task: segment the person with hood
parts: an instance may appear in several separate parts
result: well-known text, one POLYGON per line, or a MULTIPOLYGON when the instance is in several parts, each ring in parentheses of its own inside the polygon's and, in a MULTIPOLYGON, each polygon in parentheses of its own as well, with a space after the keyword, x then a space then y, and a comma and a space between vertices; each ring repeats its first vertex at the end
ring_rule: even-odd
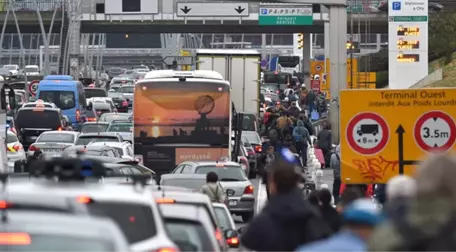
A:
POLYGON ((364 198, 365 199, 358 199, 345 208, 342 214, 342 218, 344 223, 342 230, 327 239, 304 245, 296 250, 300 252, 309 251, 366 251, 367 249, 366 243, 374 231, 376 226, 383 221, 383 216, 380 210, 372 200, 364 198))
POLYGON ((326 238, 330 235, 330 229, 323 220, 317 209, 304 199, 302 191, 298 188, 299 174, 295 171, 296 158, 288 149, 283 149, 270 166, 268 177, 269 188, 271 196, 263 209, 250 223, 241 237, 241 244, 249 250, 260 251, 293 251, 300 245, 326 238))
POLYGON ((206 176, 206 184, 202 186, 201 191, 201 193, 206 194, 212 202, 217 203, 226 203, 226 196, 224 192, 225 191, 222 187, 218 181, 218 175, 214 172, 208 172, 206 176))
POLYGON ((296 101, 292 101, 291 103, 291 107, 288 110, 289 115, 295 118, 299 118, 300 110, 297 106, 297 105, 296 101))
POLYGON ((323 155, 325 159, 325 164, 328 168, 329 167, 330 161, 330 153, 332 146, 332 133, 330 129, 331 128, 329 123, 325 121, 323 124, 323 126, 322 130, 318 133, 317 137, 318 143, 317 147, 322 150, 323 155))
POLYGON ((325 220, 334 233, 338 232, 340 229, 342 225, 342 221, 341 217, 337 211, 332 205, 331 203, 332 199, 332 195, 330 191, 328 189, 324 188, 318 191, 318 198, 320 203, 319 208, 324 220, 325 220))
POLYGON ((387 200, 383 208, 386 216, 390 218, 396 219, 404 217, 408 209, 410 202, 415 195, 417 186, 414 178, 404 175, 397 175, 389 180, 387 184, 386 191, 386 196, 387 200))
POLYGON ((330 168, 332 169, 333 173, 333 187, 332 191, 335 203, 336 204, 338 203, 339 199, 339 195, 341 184, 341 172, 340 165, 341 167, 340 154, 340 145, 337 145, 335 149, 335 154, 334 152, 331 156, 330 163, 330 168))
POLYGON ((402 218, 389 218, 386 222, 379 226, 369 241, 368 245, 369 251, 456 251, 456 183, 453 181, 456 176, 456 157, 449 153, 432 156, 428 159, 423 161, 415 171, 416 186, 416 191, 415 196, 411 198, 408 209, 402 218))
POLYGON ((307 162, 307 152, 308 146, 312 146, 312 141, 309 133, 304 125, 304 122, 298 119, 297 124, 292 133, 294 141, 295 141, 298 152, 301 156, 303 164, 303 166, 306 166, 307 162))
POLYGON ((316 96, 313 90, 309 91, 306 97, 306 104, 308 111, 308 115, 312 115, 311 114, 315 109, 316 111, 316 96))
POLYGON ((304 114, 306 113, 301 112, 299 116, 299 120, 303 121, 304 125, 308 131, 310 135, 314 135, 314 129, 312 123, 309 118, 304 114))

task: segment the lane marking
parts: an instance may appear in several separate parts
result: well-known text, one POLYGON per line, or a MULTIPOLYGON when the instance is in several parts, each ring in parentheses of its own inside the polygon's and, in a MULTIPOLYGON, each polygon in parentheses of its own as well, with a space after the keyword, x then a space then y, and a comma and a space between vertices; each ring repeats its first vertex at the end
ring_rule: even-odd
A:
POLYGON ((259 178, 259 182, 258 189, 256 207, 256 212, 257 216, 259 214, 266 203, 267 201, 266 187, 262 182, 262 178, 259 178))

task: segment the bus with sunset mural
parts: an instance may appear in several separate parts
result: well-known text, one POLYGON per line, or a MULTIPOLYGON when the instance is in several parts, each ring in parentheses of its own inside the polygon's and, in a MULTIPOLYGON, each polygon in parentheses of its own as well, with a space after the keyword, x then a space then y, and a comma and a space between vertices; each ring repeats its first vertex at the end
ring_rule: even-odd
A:
POLYGON ((133 109, 134 131, 134 150, 136 156, 142 156, 143 164, 152 169, 159 175, 172 171, 176 165, 184 161, 193 160, 217 160, 230 156, 231 128, 231 110, 230 87, 229 82, 225 81, 219 73, 212 71, 185 71, 159 70, 150 72, 143 79, 135 84, 133 109))

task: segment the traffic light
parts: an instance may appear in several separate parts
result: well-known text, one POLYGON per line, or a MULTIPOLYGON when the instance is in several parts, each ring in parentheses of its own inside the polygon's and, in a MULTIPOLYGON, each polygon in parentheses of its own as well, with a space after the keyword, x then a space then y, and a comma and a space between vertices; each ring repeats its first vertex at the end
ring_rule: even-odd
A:
POLYGON ((304 43, 304 35, 303 33, 299 33, 298 36, 298 40, 297 38, 298 47, 296 48, 300 49, 303 49, 304 43))

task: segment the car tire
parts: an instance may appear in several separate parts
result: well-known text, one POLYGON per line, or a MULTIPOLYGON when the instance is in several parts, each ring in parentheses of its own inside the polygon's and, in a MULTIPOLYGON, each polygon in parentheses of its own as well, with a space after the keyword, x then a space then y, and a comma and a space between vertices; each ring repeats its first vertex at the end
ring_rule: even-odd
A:
POLYGON ((241 216, 244 223, 247 223, 248 222, 253 218, 254 214, 253 212, 245 212, 247 213, 242 213, 241 216))

